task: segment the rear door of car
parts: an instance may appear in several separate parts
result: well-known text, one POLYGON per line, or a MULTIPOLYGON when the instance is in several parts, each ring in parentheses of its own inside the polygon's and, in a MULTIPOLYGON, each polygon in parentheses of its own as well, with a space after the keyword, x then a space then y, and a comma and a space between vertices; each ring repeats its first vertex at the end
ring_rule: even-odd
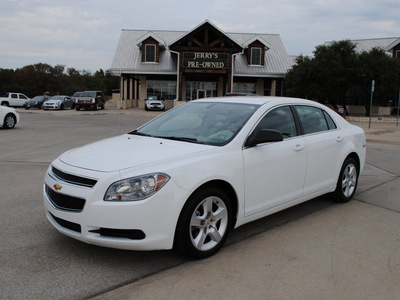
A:
POLYGON ((314 193, 318 193, 336 184, 337 178, 336 172, 338 164, 341 164, 339 157, 344 139, 336 125, 327 112, 317 107, 307 106, 295 106, 296 111, 303 127, 307 150, 307 168, 304 185, 304 195, 306 196, 314 193))
POLYGON ((282 106, 269 111, 260 121, 253 132, 263 129, 272 129, 280 131, 283 134, 284 140, 280 142, 276 142, 261 144, 243 150, 245 189, 245 217, 256 214, 302 197, 303 193, 304 178, 306 172, 307 154, 305 144, 305 138, 299 135, 294 116, 289 106, 282 106))

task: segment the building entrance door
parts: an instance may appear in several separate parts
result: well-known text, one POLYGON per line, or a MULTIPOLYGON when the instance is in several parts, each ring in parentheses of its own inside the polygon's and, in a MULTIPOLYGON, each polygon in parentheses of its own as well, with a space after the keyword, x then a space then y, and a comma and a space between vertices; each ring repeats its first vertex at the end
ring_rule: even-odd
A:
POLYGON ((197 90, 197 99, 206 98, 207 96, 207 90, 202 89, 198 89, 200 90, 197 90))
POLYGON ((186 101, 188 101, 202 98, 215 97, 217 96, 217 82, 205 82, 193 81, 190 81, 186 82, 186 101))

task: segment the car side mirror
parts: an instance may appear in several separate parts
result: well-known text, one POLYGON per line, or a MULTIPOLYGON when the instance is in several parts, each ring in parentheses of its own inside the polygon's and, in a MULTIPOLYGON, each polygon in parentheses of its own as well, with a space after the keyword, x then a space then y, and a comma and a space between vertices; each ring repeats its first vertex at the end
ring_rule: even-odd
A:
POLYGON ((259 144, 273 142, 278 142, 283 141, 283 137, 280 131, 267 129, 262 129, 256 134, 251 134, 248 138, 245 144, 246 147, 251 147, 255 146, 259 144))

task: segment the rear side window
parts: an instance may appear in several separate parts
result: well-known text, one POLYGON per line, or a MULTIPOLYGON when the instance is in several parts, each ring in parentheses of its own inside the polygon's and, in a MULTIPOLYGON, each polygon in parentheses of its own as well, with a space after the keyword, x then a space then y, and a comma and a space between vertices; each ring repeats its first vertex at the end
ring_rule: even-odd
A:
MULTIPOLYGON (((318 108, 309 106, 295 106, 297 112, 301 121, 303 128, 305 134, 307 134, 319 132, 329 130, 328 122, 325 116, 328 115, 324 111, 318 108)), ((332 119, 329 120, 332 122, 334 124, 332 119)))
POLYGON ((337 127, 336 125, 330 116, 327 112, 323 111, 323 113, 328 124, 329 130, 336 129, 337 127))

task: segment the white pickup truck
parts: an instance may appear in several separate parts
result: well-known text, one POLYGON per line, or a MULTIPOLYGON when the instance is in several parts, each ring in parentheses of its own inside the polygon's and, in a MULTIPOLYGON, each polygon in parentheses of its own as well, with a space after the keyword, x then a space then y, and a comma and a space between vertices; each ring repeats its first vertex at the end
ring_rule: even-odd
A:
POLYGON ((24 105, 25 101, 29 100, 30 98, 25 95, 21 93, 18 93, 8 92, 6 93, 0 97, 0 105, 7 106, 20 106, 22 107, 24 105))

